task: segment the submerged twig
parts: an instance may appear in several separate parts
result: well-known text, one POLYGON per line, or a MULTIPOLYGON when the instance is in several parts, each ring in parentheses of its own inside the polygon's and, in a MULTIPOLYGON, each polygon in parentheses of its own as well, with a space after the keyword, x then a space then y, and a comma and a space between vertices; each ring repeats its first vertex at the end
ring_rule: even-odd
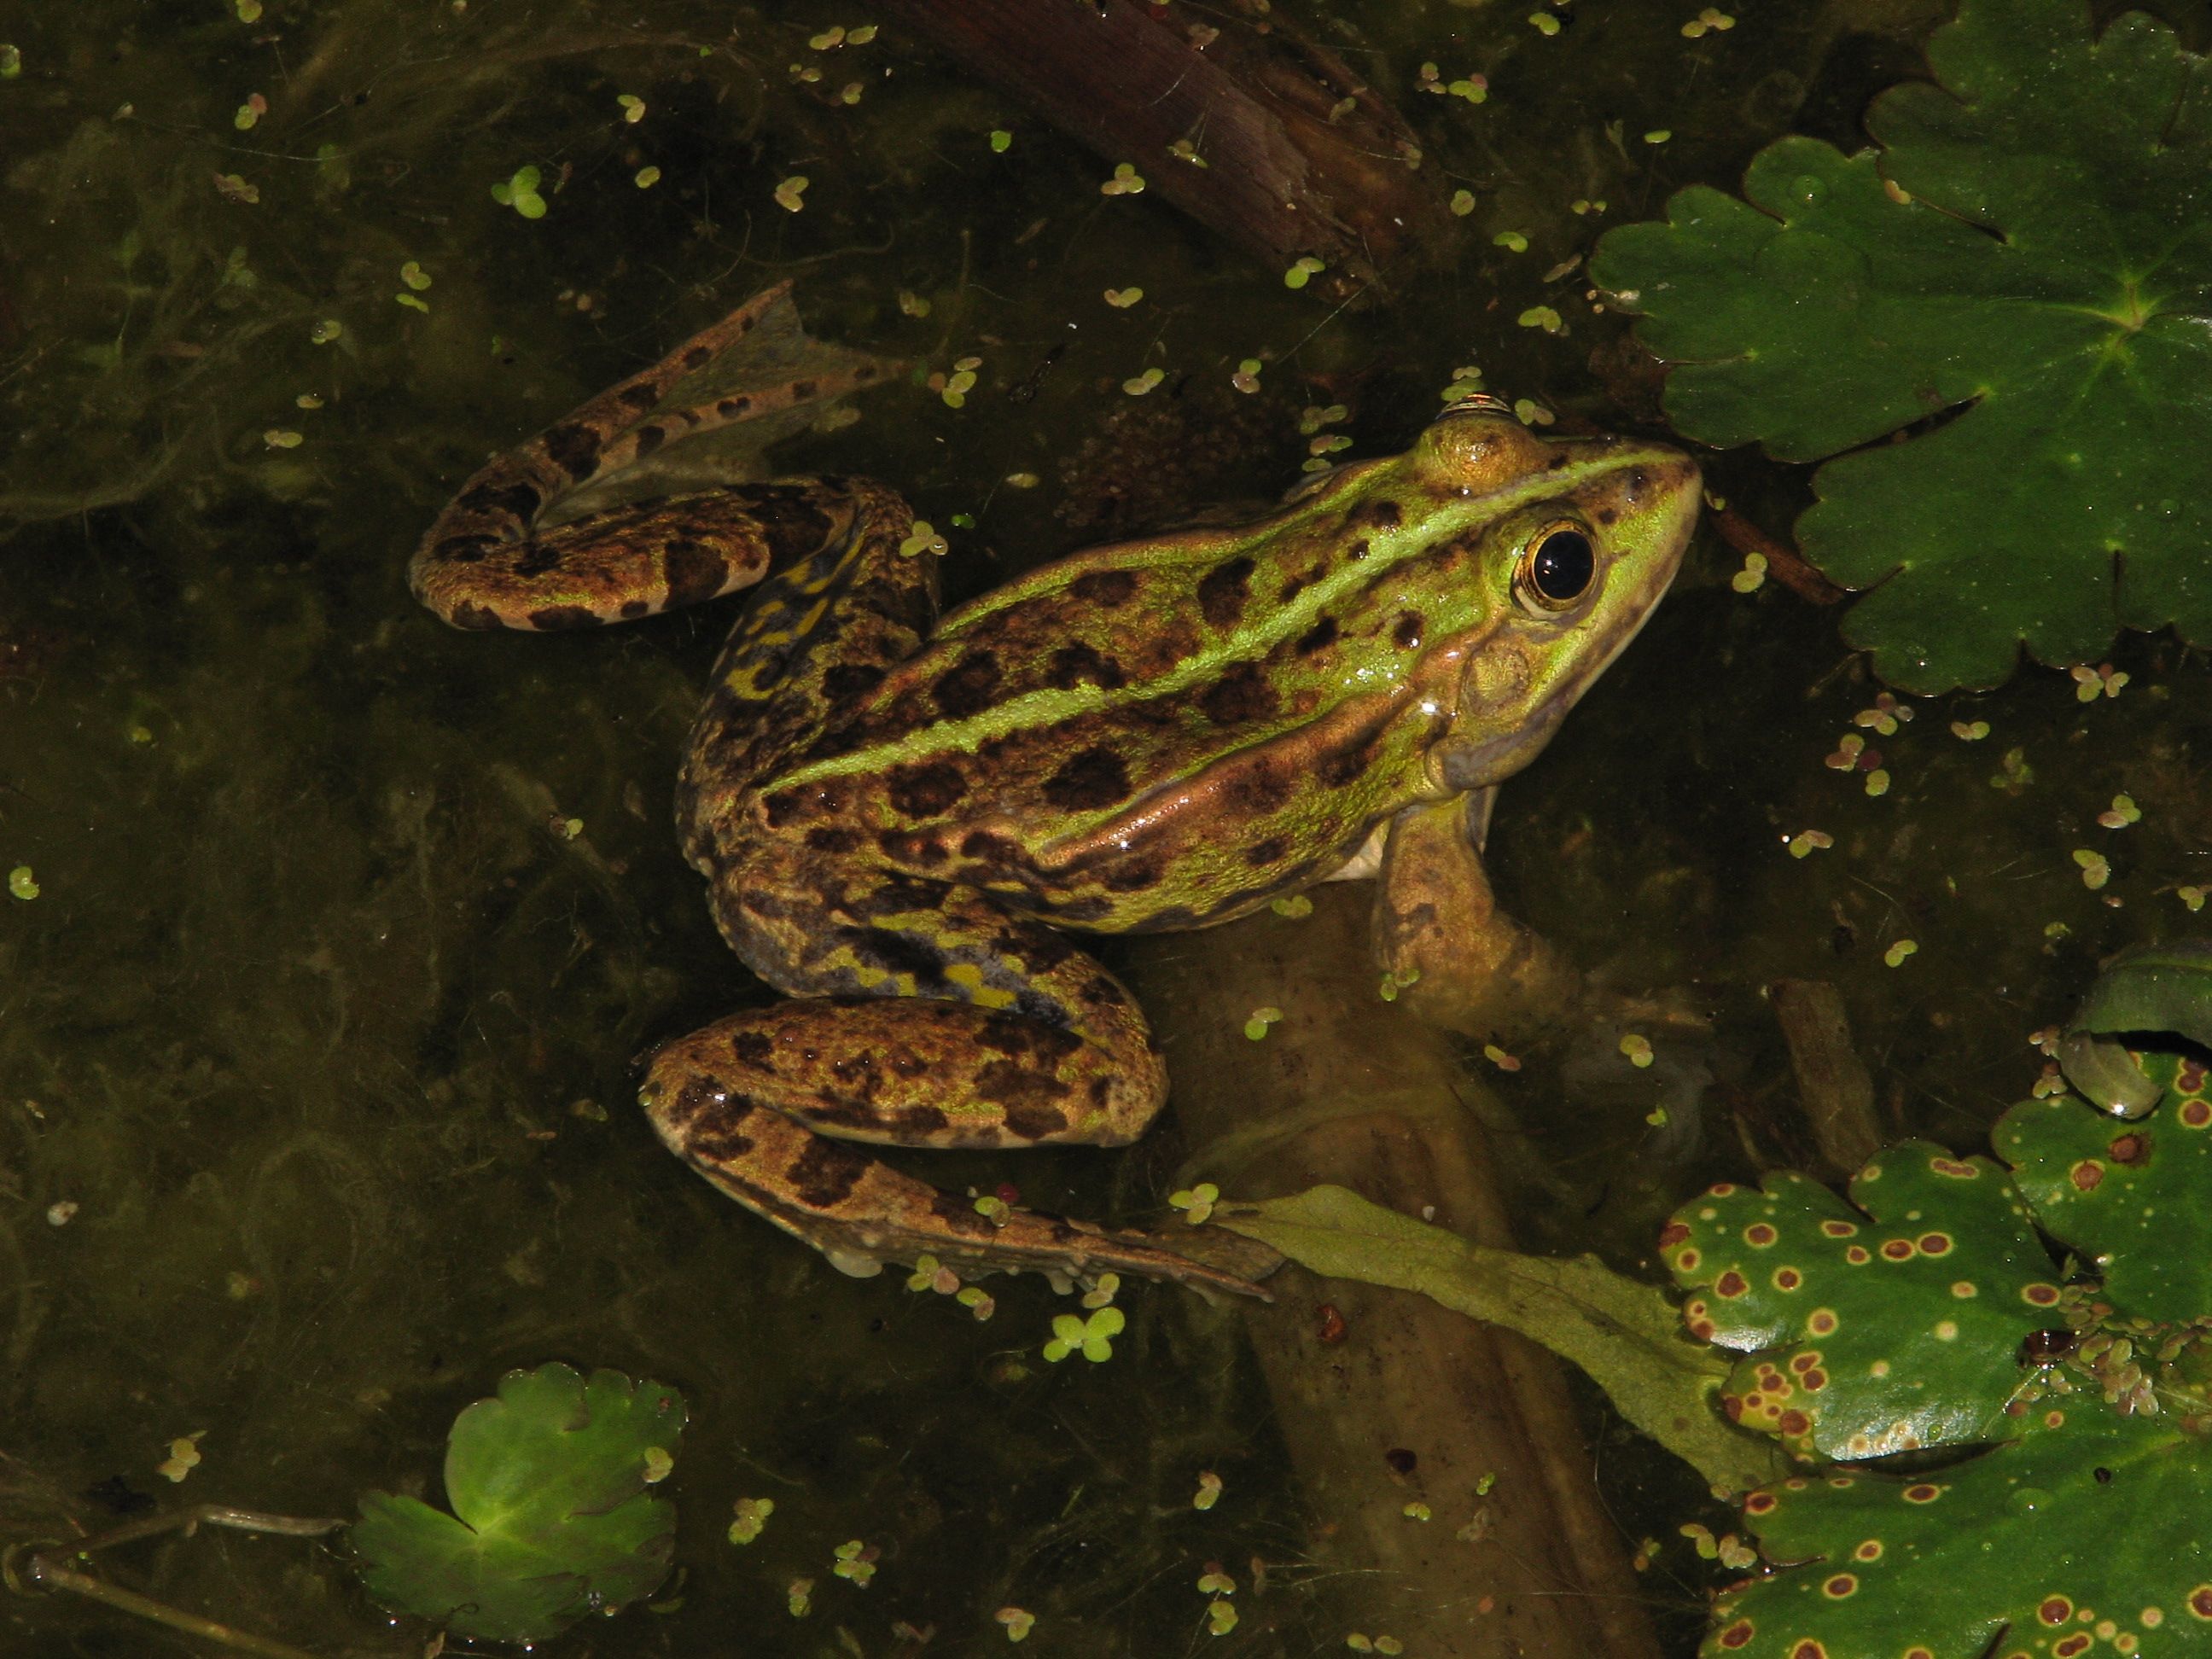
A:
POLYGON ((1866 1163, 1888 1139, 1875 1108, 1872 1079, 1853 1044, 1841 994, 1826 981, 1784 979, 1773 982, 1768 991, 1790 1054, 1804 1115, 1824 1159, 1838 1172, 1847 1176, 1866 1163))
POLYGON ((264 1659, 318 1659, 307 1650, 239 1630, 114 1584, 75 1565, 94 1552, 178 1529, 189 1535, 204 1524, 250 1532, 305 1537, 322 1536, 345 1524, 339 1519, 270 1515, 215 1504, 201 1504, 137 1519, 72 1542, 52 1540, 15 1547, 0 1558, 0 1575, 16 1593, 69 1591, 125 1612, 264 1659))

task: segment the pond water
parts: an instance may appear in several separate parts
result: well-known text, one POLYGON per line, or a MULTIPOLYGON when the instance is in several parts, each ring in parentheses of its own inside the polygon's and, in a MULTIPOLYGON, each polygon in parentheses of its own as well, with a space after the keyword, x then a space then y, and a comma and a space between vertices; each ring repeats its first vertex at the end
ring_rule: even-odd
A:
MULTIPOLYGON (((1730 185, 1762 142, 1793 129, 1853 145, 1866 94, 1914 69, 1928 7, 1779 4, 1686 39, 1690 9, 1583 6, 1554 34, 1499 9, 1355 5, 1312 26, 1404 113, 1431 167, 1473 196, 1448 254, 1364 307, 1296 289, 1146 193, 1101 194, 1114 168, 862 8, 382 0, 90 3, 10 22, 21 70, 1 82, 0 870, 24 870, 0 913, 0 1543, 109 1525, 155 1501, 343 1516, 372 1487, 435 1496, 446 1426, 509 1369, 557 1359, 674 1384, 691 1413, 673 1484, 681 1573, 651 1606, 560 1638, 575 1655, 879 1655, 1000 1651, 1004 1607, 1036 1615, 1028 1650, 1064 1656, 1340 1650, 1340 1592, 1237 1320, 1173 1290, 1133 1285, 1110 1362, 1042 1358, 1060 1298, 1036 1276, 995 1280, 989 1321, 889 1275, 854 1281, 721 1198, 660 1149, 633 1104, 641 1052, 768 993, 723 948, 670 829, 669 790, 727 606, 557 637, 453 633, 410 603, 402 569, 421 530, 475 465, 771 283, 793 277, 812 334, 911 362, 915 374, 777 447, 775 466, 891 480, 947 538, 946 586, 967 595, 1045 558, 1203 507, 1274 497, 1333 432, 1362 456, 1402 448, 1466 368, 1571 424, 1657 430, 1617 363, 1626 319, 1592 307, 1574 261, 1685 183, 1730 185), (1217 1638, 1196 1581, 1218 1562, 1240 1583, 1240 1626, 1217 1638), (1421 64, 1489 77, 1485 102, 1421 90, 1421 64), (724 1536, 742 1498, 775 1500, 757 1543, 724 1536), (866 1587, 834 1574, 836 1545, 879 1551, 866 1587), (493 198, 533 167, 542 217, 493 198), (961 407, 926 381, 977 359, 961 407), (200 1462, 177 1486, 157 1471, 186 1437, 200 1462)), ((1791 977, 1838 987, 1887 1126, 1971 1149, 2041 1069, 2027 1035, 2063 1016, 2100 955, 2189 927, 2181 887, 2208 881, 2206 665, 2162 635, 2121 641, 2119 694, 2083 702, 2065 672, 2032 665, 1999 691, 1916 702, 1893 732, 1856 723, 1881 692, 1820 605, 1730 585, 1742 557, 1705 533, 1656 617, 1498 805, 1490 860, 1503 900, 1582 966, 1694 1013, 1638 1069, 1604 1029, 1534 1048, 1510 1076, 1468 1051, 1510 1114, 1516 1224, 1528 1248, 1589 1249, 1650 1278, 1659 1220, 1705 1182, 1788 1152, 1795 1081, 1764 988, 1791 977), (1888 791, 1826 762, 1850 732, 1880 745, 1888 791), (2095 822, 2125 792, 2143 816, 2122 831, 2095 822)), ((125 1552, 113 1571, 143 1592, 319 1652, 422 1653, 429 1626, 387 1624, 330 1552, 295 1541, 203 1535, 125 1552)), ((1711 1574, 1678 1524, 1728 1522, 1585 1400, 1607 1498, 1670 1651, 1692 1651, 1711 1574)), ((906 1158, 930 1179, 1079 1215, 1157 1218, 1177 1171, 1173 1115, 1136 1150, 906 1158)), ((73 1597, 0 1599, 0 1652, 106 1656, 208 1649, 73 1597)), ((1742 452, 1711 459, 1708 487, 1778 534, 1808 498, 1805 474, 1742 452)), ((1109 952, 1137 978, 1171 940, 1109 952)))

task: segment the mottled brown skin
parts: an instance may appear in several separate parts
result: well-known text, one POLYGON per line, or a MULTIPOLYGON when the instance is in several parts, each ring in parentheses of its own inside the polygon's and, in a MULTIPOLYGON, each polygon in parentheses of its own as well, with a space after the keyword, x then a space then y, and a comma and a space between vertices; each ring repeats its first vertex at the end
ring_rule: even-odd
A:
MULTIPOLYGON (((1098 549, 1055 562, 938 621, 932 559, 902 553, 911 514, 884 487, 853 479, 749 486, 594 516, 588 532, 531 532, 555 465, 581 484, 592 434, 602 455, 635 457, 643 389, 697 348, 688 346, 472 480, 417 554, 416 591, 457 624, 544 627, 621 620, 766 577, 730 636, 684 765, 678 820, 724 933, 747 965, 795 1000, 733 1015, 659 1052, 642 1097, 663 1139, 713 1182, 853 1272, 927 1253, 957 1267, 1130 1272, 1254 1288, 1155 1239, 1019 1212, 990 1217, 832 1140, 960 1146, 1129 1141, 1164 1103, 1165 1072, 1134 1000, 1064 931, 1156 932, 1222 922, 1334 873, 1396 817, 1487 787, 1528 760, 1666 587, 1695 516, 1696 468, 1674 452, 1613 440, 1545 440, 1491 407, 1448 412, 1407 455, 1341 470, 1267 520, 1098 549), (1528 587, 1532 550, 1564 526, 1595 549, 1596 575, 1571 604, 1537 602, 1528 587)), ((744 310, 705 337, 735 337, 744 310)))

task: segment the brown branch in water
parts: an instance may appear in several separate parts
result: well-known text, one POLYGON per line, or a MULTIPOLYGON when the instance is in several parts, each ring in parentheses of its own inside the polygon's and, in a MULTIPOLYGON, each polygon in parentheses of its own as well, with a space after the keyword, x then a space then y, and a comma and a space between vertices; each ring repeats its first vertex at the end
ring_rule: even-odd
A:
POLYGON ((1377 285, 1379 272, 1448 250, 1452 223, 1437 169, 1422 167, 1413 131, 1343 60, 1249 1, 1199 10, 1127 0, 884 0, 884 9, 967 68, 1109 162, 1133 164, 1152 191, 1276 270, 1306 255, 1328 264, 1315 289, 1342 301, 1377 285))
POLYGON ((1778 540, 1733 509, 1723 508, 1711 513, 1710 520, 1721 538, 1739 553, 1760 555, 1766 560, 1768 574, 1799 597, 1813 604, 1831 606, 1849 596, 1849 591, 1834 584, 1803 558, 1794 546, 1778 540))
POLYGON ((1852 1043, 1843 998, 1834 985, 1824 981, 1784 979, 1772 983, 1767 990, 1790 1054, 1804 1116, 1823 1158, 1834 1172, 1849 1176, 1872 1157, 1888 1139, 1876 1109, 1871 1077, 1852 1043))

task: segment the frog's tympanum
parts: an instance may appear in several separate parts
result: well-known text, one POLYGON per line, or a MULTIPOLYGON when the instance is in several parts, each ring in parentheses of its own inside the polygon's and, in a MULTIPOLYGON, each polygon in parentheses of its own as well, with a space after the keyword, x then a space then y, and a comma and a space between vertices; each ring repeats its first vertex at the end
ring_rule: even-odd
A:
POLYGON ((1115 1270, 1250 1287, 1162 1241, 957 1197, 902 1174, 847 1142, 945 1148, 1131 1141, 1162 1109, 1163 1061, 1134 999, 1071 934, 1194 929, 1231 921, 1343 872, 1380 872, 1401 949, 1460 885, 1480 891, 1467 804, 1535 756, 1574 702, 1636 632, 1674 574, 1699 502, 1698 471, 1681 453, 1639 441, 1539 434, 1486 399, 1447 408, 1406 453, 1334 470, 1264 519, 1100 547, 1048 563, 939 617, 934 557, 909 549, 910 509, 884 486, 845 477, 780 481, 638 502, 538 529, 541 514, 565 495, 692 433, 848 388, 802 379, 779 392, 660 410, 669 389, 783 301, 773 291, 478 472, 432 527, 410 569, 416 596, 456 627, 552 629, 632 619, 751 586, 690 739, 677 802, 682 839, 731 947, 787 1000, 729 1016, 658 1051, 641 1098, 665 1142, 721 1190, 855 1273, 927 1254, 957 1269, 1030 1267, 1072 1275, 1115 1270))

